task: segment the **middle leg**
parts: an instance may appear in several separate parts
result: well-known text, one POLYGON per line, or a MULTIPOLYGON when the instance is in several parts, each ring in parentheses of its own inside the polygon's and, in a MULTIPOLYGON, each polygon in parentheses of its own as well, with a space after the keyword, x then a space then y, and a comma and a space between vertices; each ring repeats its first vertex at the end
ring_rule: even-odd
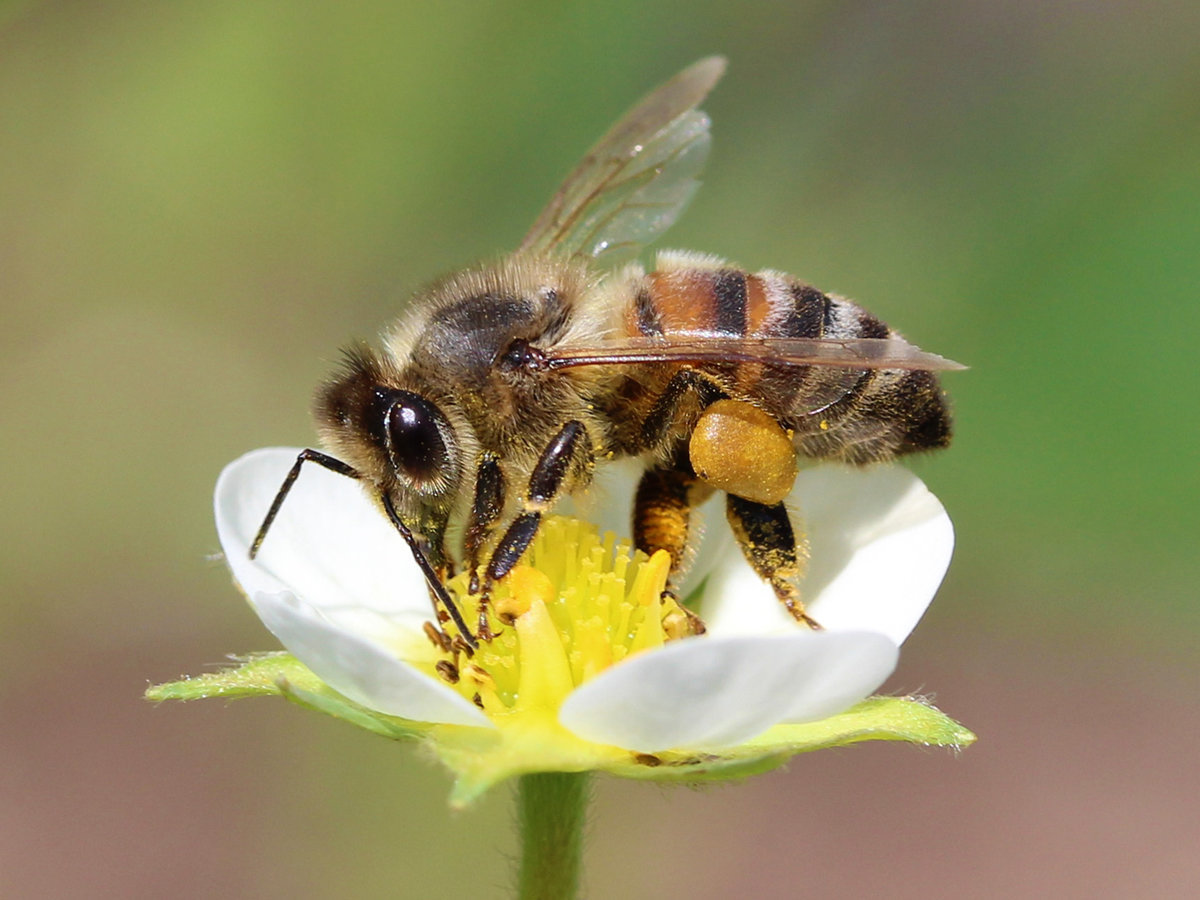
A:
POLYGON ((536 536, 543 513, 551 507, 573 472, 578 476, 580 467, 589 467, 593 457, 592 442, 582 422, 574 420, 564 425, 543 451, 530 476, 526 493, 522 499, 521 511, 512 522, 492 552, 485 572, 479 600, 479 638, 486 640, 493 636, 487 622, 487 609, 492 584, 507 575, 516 565, 536 536))
MULTIPOLYGON (((713 488, 701 481, 687 468, 649 468, 642 476, 635 497, 633 519, 633 537, 636 548, 650 555, 663 549, 670 555, 671 565, 665 592, 678 600, 677 583, 687 569, 693 522, 693 509, 712 495, 713 488)), ((705 632, 704 623, 680 602, 680 607, 688 615, 690 632, 697 634, 705 632)))

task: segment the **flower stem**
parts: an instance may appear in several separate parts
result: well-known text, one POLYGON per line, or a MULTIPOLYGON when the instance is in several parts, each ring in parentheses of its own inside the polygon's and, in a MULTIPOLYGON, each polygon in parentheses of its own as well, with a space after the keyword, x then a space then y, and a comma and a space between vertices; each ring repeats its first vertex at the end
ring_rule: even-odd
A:
POLYGON ((522 845, 518 882, 518 897, 522 900, 569 900, 578 895, 583 845, 583 829, 589 797, 589 781, 587 773, 538 773, 522 776, 518 783, 518 821, 522 845))

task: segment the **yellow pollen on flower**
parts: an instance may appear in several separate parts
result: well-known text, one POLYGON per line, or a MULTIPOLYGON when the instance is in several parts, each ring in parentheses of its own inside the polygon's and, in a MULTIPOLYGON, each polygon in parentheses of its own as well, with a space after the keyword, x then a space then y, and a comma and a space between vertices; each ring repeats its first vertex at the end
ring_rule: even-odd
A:
MULTIPOLYGON (((494 637, 482 642, 470 658, 458 642, 442 641, 427 663, 413 661, 484 710, 500 726, 510 717, 555 717, 562 702, 576 688, 610 666, 635 653, 661 646, 666 642, 690 634, 689 618, 670 595, 663 595, 671 561, 665 550, 648 557, 608 533, 602 539, 590 524, 566 517, 549 517, 522 563, 493 588, 488 620, 494 637), (458 679, 445 677, 453 671, 458 679)), ((447 583, 451 593, 472 622, 479 598, 467 594, 468 575, 464 573, 447 583)))
POLYGON ((505 596, 495 599, 492 608, 503 623, 511 624, 520 616, 527 612, 535 599, 549 604, 554 598, 554 585, 544 573, 528 565, 519 565, 508 576, 508 590, 505 596))
POLYGON ((690 621, 685 613, 681 611, 673 611, 664 616, 663 625, 664 632, 669 639, 676 639, 687 636, 692 633, 690 621))

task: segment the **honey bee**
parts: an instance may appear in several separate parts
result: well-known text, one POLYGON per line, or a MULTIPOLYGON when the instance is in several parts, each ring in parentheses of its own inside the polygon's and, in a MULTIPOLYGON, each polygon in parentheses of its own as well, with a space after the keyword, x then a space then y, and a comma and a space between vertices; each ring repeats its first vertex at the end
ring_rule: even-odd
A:
POLYGON ((709 117, 697 108, 724 72, 724 59, 701 59, 653 92, 618 121, 567 178, 512 256, 451 275, 420 293, 379 349, 360 344, 347 351, 344 367, 316 393, 315 414, 325 451, 304 450, 288 473, 250 549, 254 556, 306 461, 360 481, 409 546, 429 584, 439 624, 452 620, 468 649, 491 637, 486 614, 492 585, 511 571, 535 538, 541 518, 564 496, 586 489, 599 462, 634 457, 645 465, 632 510, 633 543, 648 554, 663 549, 671 556, 671 591, 684 569, 693 509, 716 491, 726 492, 728 522, 748 562, 798 621, 811 626, 795 583, 803 556, 785 504, 801 458, 865 464, 947 445, 952 434, 948 408, 935 371, 961 367, 915 347, 856 304, 774 271, 749 273, 712 256, 661 252, 650 272, 630 260, 673 223, 693 194, 709 147, 709 117), (463 564, 479 599, 479 624, 473 631, 443 583, 463 564), (463 526, 452 553, 447 534, 452 521, 463 526))

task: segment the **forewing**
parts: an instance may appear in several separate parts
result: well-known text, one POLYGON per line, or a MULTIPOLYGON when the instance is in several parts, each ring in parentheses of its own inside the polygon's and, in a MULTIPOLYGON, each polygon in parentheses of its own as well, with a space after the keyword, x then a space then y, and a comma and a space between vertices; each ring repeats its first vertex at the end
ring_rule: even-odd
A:
POLYGON ((700 364, 709 363, 756 363, 791 366, 825 366, 858 370, 893 369, 940 371, 964 369, 963 365, 935 354, 927 352, 900 338, 827 339, 823 338, 739 338, 723 335, 698 333, 664 338, 628 338, 586 346, 557 347, 548 358, 553 367, 560 368, 589 365, 671 362, 700 364))
POLYGON ((927 352, 899 338, 865 339, 731 338, 726 335, 690 334, 668 338, 631 338, 584 347, 557 348, 547 355, 547 365, 553 368, 604 365, 650 365, 668 363, 703 365, 736 364, 766 370, 794 370, 782 376, 795 388, 789 402, 794 415, 819 414, 859 388, 865 373, 876 369, 944 371, 966 368, 960 364, 927 352))
POLYGON ((696 109, 724 72, 725 59, 710 57, 697 62, 651 93, 629 112, 597 143, 562 185, 519 246, 520 252, 543 255, 555 254, 592 259, 608 266, 634 258, 642 247, 670 228, 699 185, 698 176, 706 159, 710 142, 708 115, 696 109))

